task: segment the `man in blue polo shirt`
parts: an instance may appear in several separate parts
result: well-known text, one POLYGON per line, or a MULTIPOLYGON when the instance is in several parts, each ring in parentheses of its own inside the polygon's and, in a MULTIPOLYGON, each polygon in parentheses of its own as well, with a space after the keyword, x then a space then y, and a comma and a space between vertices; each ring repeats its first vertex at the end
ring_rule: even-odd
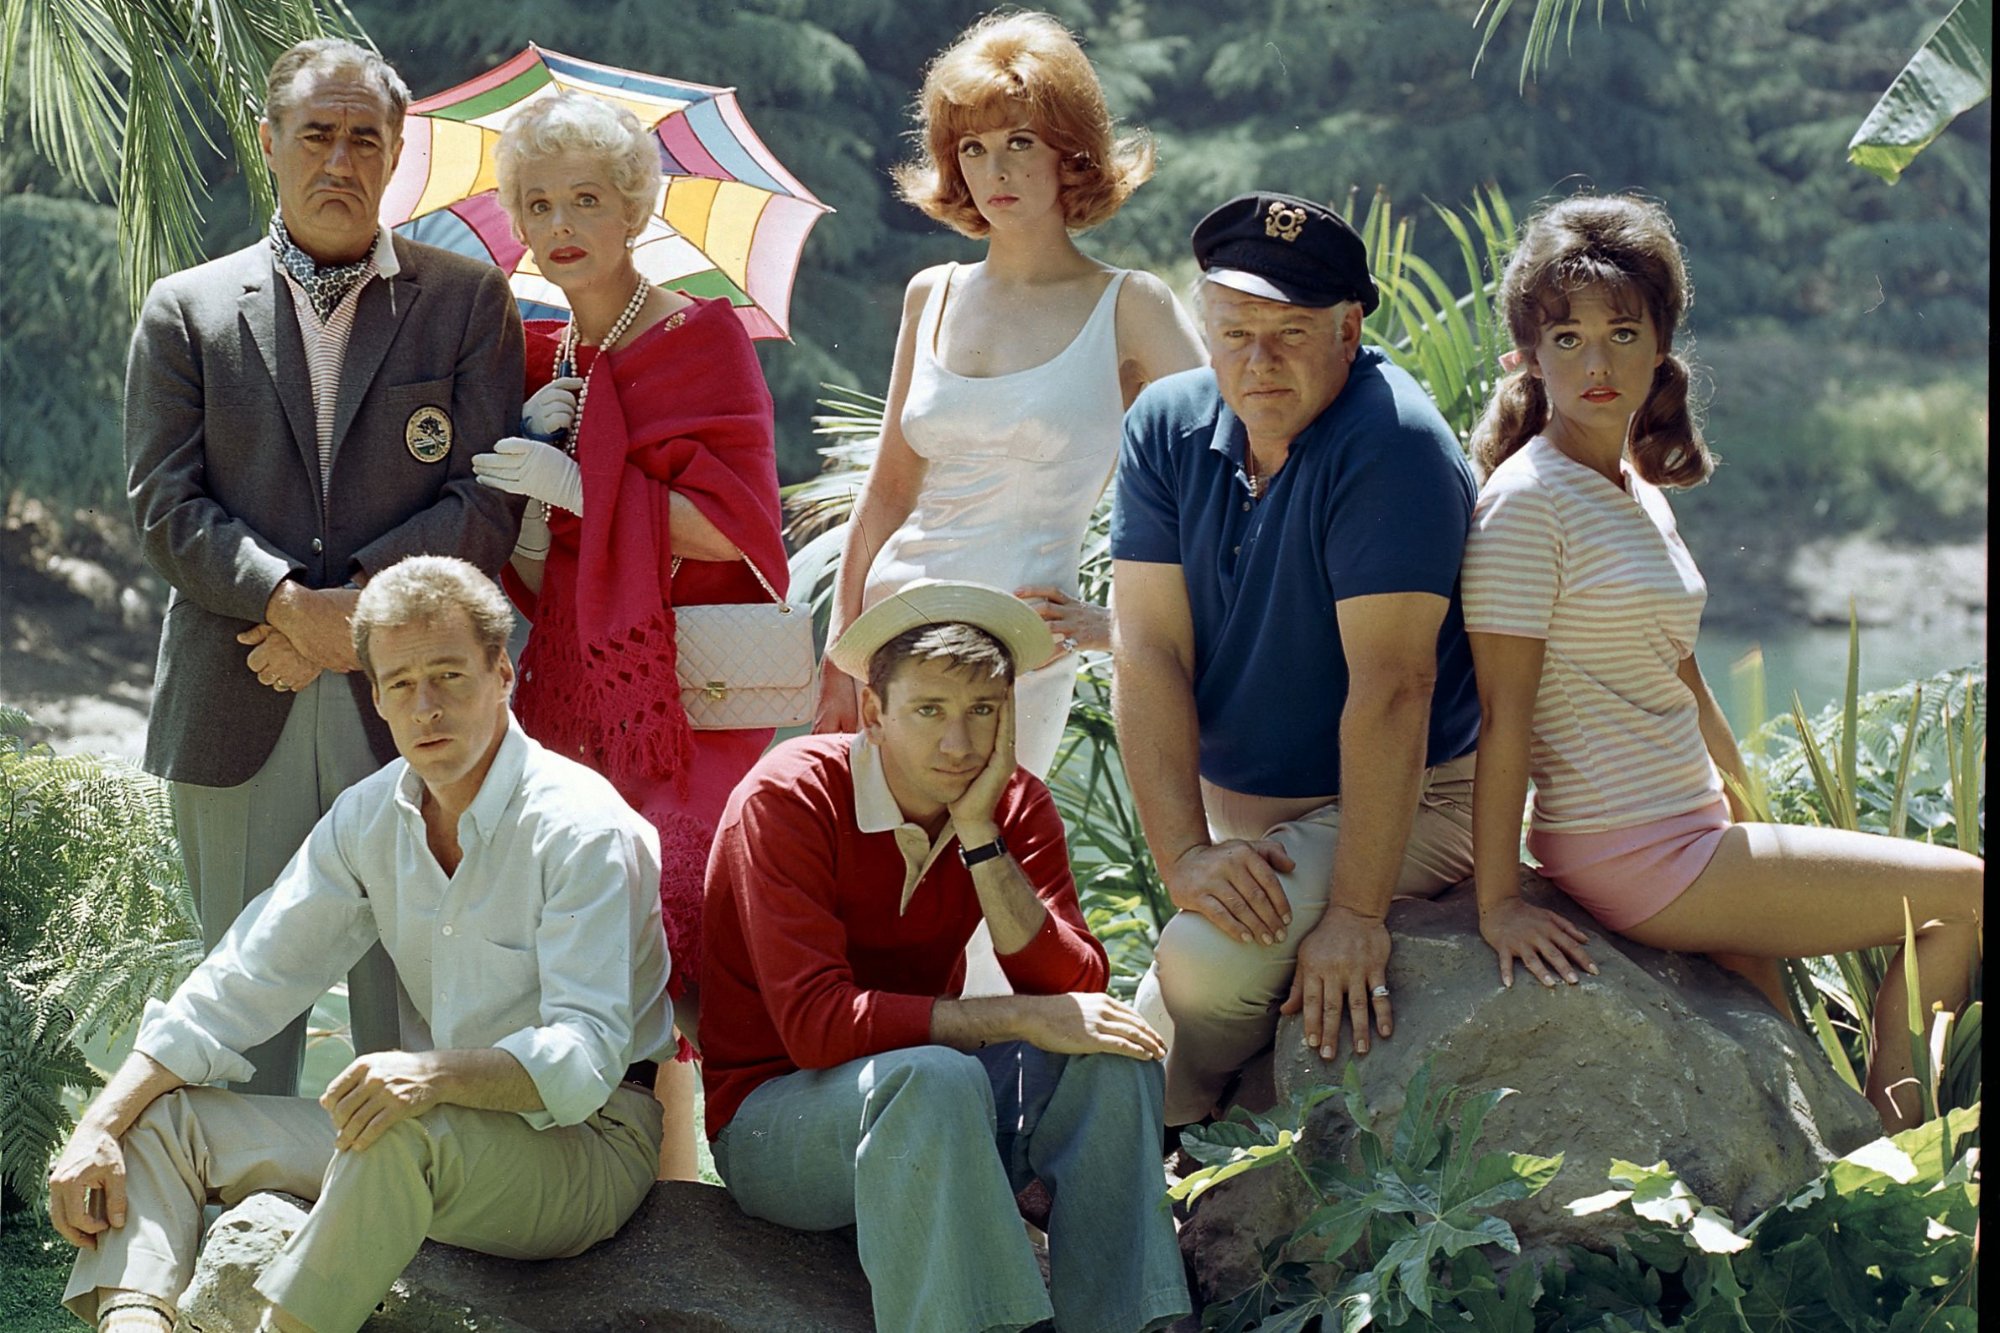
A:
POLYGON ((1379 303, 1360 237, 1331 209, 1285 194, 1240 196, 1210 213, 1192 233, 1211 369, 1184 372, 1147 387, 1126 416, 1113 527, 1115 704, 1122 755, 1150 848, 1179 913, 1165 928, 1139 1003, 1168 1035, 1167 1123, 1196 1121, 1226 1101, 1242 1068, 1271 1045, 1278 1012, 1302 1012, 1306 1045, 1332 1059, 1345 1020, 1358 1054, 1392 1031, 1385 918, 1392 897, 1432 894, 1471 875, 1471 786, 1479 710, 1456 580, 1477 488, 1455 437, 1419 384, 1360 338, 1362 318, 1379 303))

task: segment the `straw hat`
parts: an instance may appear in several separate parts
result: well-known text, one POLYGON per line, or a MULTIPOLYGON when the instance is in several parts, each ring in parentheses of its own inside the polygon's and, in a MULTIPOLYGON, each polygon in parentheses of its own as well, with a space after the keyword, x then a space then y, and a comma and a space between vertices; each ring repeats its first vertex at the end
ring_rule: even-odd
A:
POLYGON ((1009 653, 1017 676, 1045 664, 1056 650, 1053 637, 1036 611, 1014 595, 986 585, 963 581, 918 579, 874 605, 854 621, 827 652, 827 659, 848 675, 865 681, 871 658, 880 647, 906 631, 921 626, 966 623, 992 634, 1009 653))

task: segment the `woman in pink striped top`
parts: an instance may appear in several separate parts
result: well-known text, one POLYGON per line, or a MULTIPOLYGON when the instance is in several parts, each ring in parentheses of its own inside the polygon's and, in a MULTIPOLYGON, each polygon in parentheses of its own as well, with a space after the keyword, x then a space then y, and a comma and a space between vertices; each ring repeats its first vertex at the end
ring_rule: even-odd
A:
MULTIPOLYGON (((1517 351, 1473 439, 1486 479, 1465 558, 1462 586, 1483 714, 1474 800, 1475 872, 1482 930, 1509 985, 1516 959, 1546 986, 1593 968, 1576 926, 1520 899, 1516 869, 1521 812, 1531 777, 1535 790, 1528 844, 1547 876, 1606 926, 1650 947, 1715 955, 1783 1002, 1772 960, 1902 942, 1905 898, 1915 919, 1922 1006, 1964 1004, 1980 940, 1981 859, 1923 843, 1831 829, 1748 823, 1721 775, 1744 780, 1743 760, 1693 657, 1706 586, 1678 534, 1662 489, 1702 483, 1714 465, 1688 409, 1688 374, 1672 343, 1690 293, 1670 220, 1660 206, 1628 196, 1576 196, 1531 218, 1501 280, 1500 299, 1517 351)), ((1875 1004, 1877 1039, 1865 1091, 1892 1131, 1916 1122, 1902 969, 1893 964, 1875 1004)))

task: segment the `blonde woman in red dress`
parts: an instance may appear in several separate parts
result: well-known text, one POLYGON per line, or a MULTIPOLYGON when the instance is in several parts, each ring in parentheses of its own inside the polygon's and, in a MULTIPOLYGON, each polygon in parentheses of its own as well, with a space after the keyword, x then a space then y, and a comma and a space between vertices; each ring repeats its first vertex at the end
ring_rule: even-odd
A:
POLYGON ((674 658, 675 606, 768 599, 751 565, 782 595, 788 583, 773 446, 772 401, 746 333, 726 300, 701 300, 655 286, 638 274, 631 248, 658 200, 658 145, 631 114, 593 97, 563 93, 537 102, 510 121, 497 151, 499 198, 544 275, 564 292, 573 313, 569 322, 529 320, 524 432, 474 460, 481 482, 530 498, 519 544, 503 581, 533 627, 520 663, 514 708, 525 730, 545 746, 597 768, 660 833, 663 900, 682 1059, 662 1068, 655 1088, 666 1111, 662 1177, 694 1178, 696 1154, 690 1041, 696 1041, 702 886, 708 848, 726 796, 771 740, 771 730, 693 730, 680 705, 674 658))

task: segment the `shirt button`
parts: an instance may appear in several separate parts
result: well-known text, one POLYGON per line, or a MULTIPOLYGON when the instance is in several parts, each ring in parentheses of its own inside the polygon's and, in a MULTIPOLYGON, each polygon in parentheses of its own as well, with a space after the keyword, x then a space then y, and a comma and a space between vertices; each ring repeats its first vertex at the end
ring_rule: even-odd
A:
POLYGON ((311 543, 311 549, 316 554, 323 553, 324 547, 323 541, 318 538, 314 538, 311 543))
POLYGON ((1240 554, 1241 549, 1240 545, 1232 546, 1232 554, 1240 554))
POLYGON ((1249 512, 1251 508, 1251 503, 1247 500, 1241 503, 1241 508, 1243 512, 1249 512))
POLYGON ((441 927, 441 933, 445 936, 451 936, 454 932, 454 927, 450 924, 446 924, 441 927))

